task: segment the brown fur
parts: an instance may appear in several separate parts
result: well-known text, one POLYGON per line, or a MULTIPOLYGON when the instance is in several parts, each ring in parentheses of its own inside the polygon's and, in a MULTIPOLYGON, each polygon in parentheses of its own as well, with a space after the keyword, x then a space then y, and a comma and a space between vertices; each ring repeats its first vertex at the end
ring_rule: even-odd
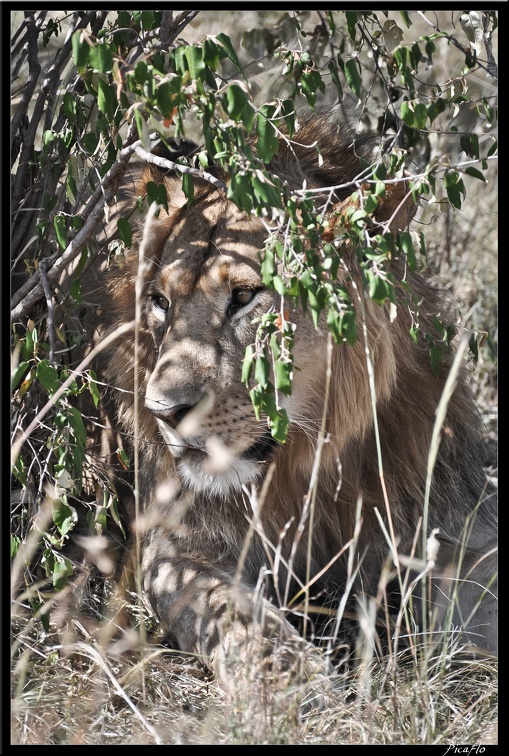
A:
MULTIPOLYGON (((316 440, 322 417, 327 364, 325 331, 317 331, 298 308, 289 313, 297 325, 293 409, 295 415, 286 444, 259 463, 264 473, 273 462, 254 533, 249 533, 253 512, 245 491, 195 487, 179 470, 164 443, 154 415, 142 405, 147 388, 160 404, 194 406, 206 392, 213 397, 212 411, 202 416, 194 437, 218 439, 235 454, 264 435, 266 425, 256 422, 239 375, 245 347, 255 339, 252 318, 269 308, 274 294, 265 290, 251 313, 234 323, 224 315, 231 290, 260 281, 256 250, 263 246, 265 232, 259 220, 245 218, 212 186, 197 180, 193 205, 187 210, 178 177, 165 177, 171 209, 151 225, 144 243, 143 308, 139 331, 139 415, 135 423, 133 398, 134 336, 116 342, 99 368, 104 380, 122 391, 113 392, 118 425, 129 434, 138 433, 140 457, 140 494, 152 513, 143 556, 144 584, 152 606, 175 644, 184 650, 197 653, 227 679, 225 660, 239 643, 247 654, 257 618, 262 614, 262 635, 268 638, 277 632, 299 641, 277 606, 288 605, 297 588, 324 569, 354 535, 357 501, 362 499, 362 524, 357 551, 363 565, 353 591, 374 594, 388 547, 374 508, 387 524, 387 500, 400 554, 409 554, 422 513, 428 454, 436 410, 453 357, 447 355, 438 378, 431 373, 427 348, 412 345, 409 335, 410 319, 403 289, 398 288, 398 315, 391 323, 386 309, 363 297, 364 315, 374 367, 386 500, 381 486, 363 334, 354 346, 342 345, 333 347, 325 442, 314 501, 311 564, 307 565, 308 518, 299 530, 316 454, 316 440), (163 292, 170 302, 165 321, 148 295, 163 292), (256 589, 265 566, 277 574, 265 578, 262 600, 256 589)), ((453 625, 467 618, 496 569, 495 557, 481 558, 496 545, 495 504, 487 489, 483 471, 480 421, 462 374, 450 401, 433 476, 428 527, 439 529, 438 575, 457 561, 467 518, 477 510, 461 574, 477 565, 459 591, 460 600, 453 625)), ((319 168, 314 149, 282 146, 271 167, 293 188, 336 185, 352 179, 359 173, 356 152, 369 155, 369 142, 366 138, 353 149, 350 138, 321 118, 306 125, 296 138, 307 145, 318 138, 325 164, 319 168)), ((104 290, 99 333, 104 334, 134 317, 135 285, 138 274, 138 245, 124 266, 114 269, 104 290)), ((346 555, 335 561, 311 587, 312 604, 320 603, 335 608, 346 581, 346 555)), ((494 650, 496 601, 487 594, 471 621, 465 639, 494 650)), ((432 313, 444 309, 440 295, 415 274, 408 279, 421 299, 421 330, 433 332, 432 313)), ((389 218, 401 197, 393 195, 382 209, 379 220, 389 218)), ((150 167, 143 180, 163 180, 160 172, 150 167)), ((391 269, 397 279, 403 277, 402 263, 396 261, 391 269)), ((407 207, 395 219, 401 226, 410 218, 407 207)), ((258 497, 264 484, 263 474, 252 486, 258 497)), ((342 201, 352 192, 349 188, 335 198, 342 201)), ((348 261, 356 281, 356 261, 348 261)))

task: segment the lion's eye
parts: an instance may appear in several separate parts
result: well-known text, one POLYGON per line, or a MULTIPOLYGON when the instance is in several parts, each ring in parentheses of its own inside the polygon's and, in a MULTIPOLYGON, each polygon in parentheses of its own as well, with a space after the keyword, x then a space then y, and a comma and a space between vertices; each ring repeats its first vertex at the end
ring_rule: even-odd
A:
POLYGON ((236 289, 232 292, 231 303, 240 306, 244 306, 250 303, 253 299, 256 293, 256 290, 248 289, 236 289))
POLYGON ((156 308, 163 311, 163 312, 167 312, 169 308, 169 302, 167 298, 162 295, 152 295, 152 300, 155 307, 156 308))
POLYGON ((242 289, 234 289, 231 293, 230 301, 228 307, 228 313, 230 316, 236 313, 237 311, 251 303, 258 291, 258 289, 242 289))

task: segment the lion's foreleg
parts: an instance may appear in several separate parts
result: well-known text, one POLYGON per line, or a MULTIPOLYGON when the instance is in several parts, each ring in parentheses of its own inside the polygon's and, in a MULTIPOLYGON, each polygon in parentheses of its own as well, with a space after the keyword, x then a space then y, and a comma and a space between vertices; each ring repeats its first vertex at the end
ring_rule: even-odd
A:
POLYGON ((168 534, 159 533, 152 536, 145 547, 143 557, 144 587, 151 606, 165 629, 171 634, 180 650, 195 654, 213 671, 225 689, 233 693, 240 685, 244 690, 257 679, 278 686, 320 679, 320 686, 324 683, 324 666, 320 651, 305 641, 287 621, 279 610, 263 598, 256 598, 251 587, 235 580, 235 572, 217 567, 211 560, 208 564, 200 548, 200 555, 193 555, 188 545, 168 534))

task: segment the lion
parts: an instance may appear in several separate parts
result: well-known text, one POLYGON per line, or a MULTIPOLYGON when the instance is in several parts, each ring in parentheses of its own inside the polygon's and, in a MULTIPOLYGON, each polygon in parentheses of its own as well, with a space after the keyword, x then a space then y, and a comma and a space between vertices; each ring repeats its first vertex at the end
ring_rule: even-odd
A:
MULTIPOLYGON (((316 327, 300 305, 285 301, 286 316, 295 326, 293 391, 279 400, 290 420, 286 443, 275 441, 263 416, 258 420, 241 376, 246 347, 255 343, 258 318, 281 305, 280 296, 262 283, 260 255, 267 237, 267 223, 242 211, 211 183, 194 176, 194 201, 189 205, 179 174, 148 164, 135 193, 145 193, 148 180, 164 184, 169 206, 148 220, 123 264, 113 264, 103 286, 98 326, 99 339, 135 318, 138 296, 138 326, 113 344, 98 367, 99 376, 110 386, 116 425, 138 445, 138 491, 146 512, 142 556, 143 587, 148 601, 173 647, 196 655, 224 681, 251 655, 254 641, 270 650, 279 639, 290 659, 309 639, 330 638, 342 597, 376 597, 384 565, 390 564, 393 578, 404 569, 396 554, 404 555, 415 572, 419 569, 415 543, 420 543, 430 445, 438 406, 455 355, 446 353, 437 376, 432 372, 427 346, 410 340, 411 319, 405 287, 396 285, 397 313, 362 294, 357 256, 345 251, 348 274, 341 272, 366 333, 353 344, 332 343, 323 322, 316 327), (374 371, 371 385, 366 350, 374 371)), ((449 403, 432 474, 426 535, 437 540, 438 554, 422 558, 433 576, 432 620, 457 632, 465 643, 493 651, 496 647, 496 504, 483 470, 482 425, 464 374, 460 369, 449 403)), ((290 143, 284 138, 269 167, 291 190, 341 186, 358 176, 360 156, 369 159, 372 148, 368 136, 353 144, 350 132, 322 115, 303 124, 290 143), (322 162, 308 146, 319 142, 322 162)), ((421 331, 434 332, 433 313, 445 311, 442 295, 397 258, 390 267, 397 283, 404 278, 420 302, 421 331)), ((397 193, 382 203, 377 222, 391 221, 393 229, 406 226, 412 215, 397 193)), ((414 613, 419 623, 421 580, 415 580, 414 613)), ((353 186, 335 193, 335 203, 347 202, 353 186)))

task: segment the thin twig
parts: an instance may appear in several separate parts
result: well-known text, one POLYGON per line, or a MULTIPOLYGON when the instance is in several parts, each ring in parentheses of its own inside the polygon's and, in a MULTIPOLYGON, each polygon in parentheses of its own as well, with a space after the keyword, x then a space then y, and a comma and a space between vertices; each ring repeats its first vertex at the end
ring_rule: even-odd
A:
POLYGON ((49 344, 49 362, 53 364, 55 349, 54 320, 54 310, 51 291, 47 276, 48 262, 47 258, 40 261, 39 266, 39 273, 41 282, 46 300, 47 308, 47 328, 49 344))
MULTIPOLYGON (((99 189, 88 202, 86 210, 83 215, 86 219, 83 227, 70 242, 63 254, 59 257, 52 256, 50 260, 55 262, 48 271, 48 281, 55 281, 60 274, 80 253, 83 247, 91 237, 103 216, 104 210, 104 205, 112 200, 118 190, 118 186, 124 174, 136 144, 129 144, 136 134, 134 125, 132 126, 126 140, 128 144, 121 152, 118 160, 106 174, 99 189)), ((37 271, 12 297, 12 305, 11 316, 13 320, 21 317, 43 296, 43 288, 40 282, 40 275, 37 271)))
POLYGON ((12 447, 11 454, 11 463, 14 465, 24 444, 47 413, 56 403, 63 393, 68 387, 82 372, 91 361, 114 341, 130 331, 134 325, 134 321, 130 321, 116 329, 94 347, 71 373, 65 381, 61 384, 59 388, 37 414, 25 431, 22 432, 12 447))
POLYGON ((157 156, 150 153, 143 148, 140 144, 135 145, 134 149, 137 155, 146 161, 168 170, 176 170, 184 174, 189 174, 202 179, 210 183, 223 192, 227 192, 227 186, 221 181, 211 174, 206 172, 189 166, 174 162, 168 159, 157 156))

